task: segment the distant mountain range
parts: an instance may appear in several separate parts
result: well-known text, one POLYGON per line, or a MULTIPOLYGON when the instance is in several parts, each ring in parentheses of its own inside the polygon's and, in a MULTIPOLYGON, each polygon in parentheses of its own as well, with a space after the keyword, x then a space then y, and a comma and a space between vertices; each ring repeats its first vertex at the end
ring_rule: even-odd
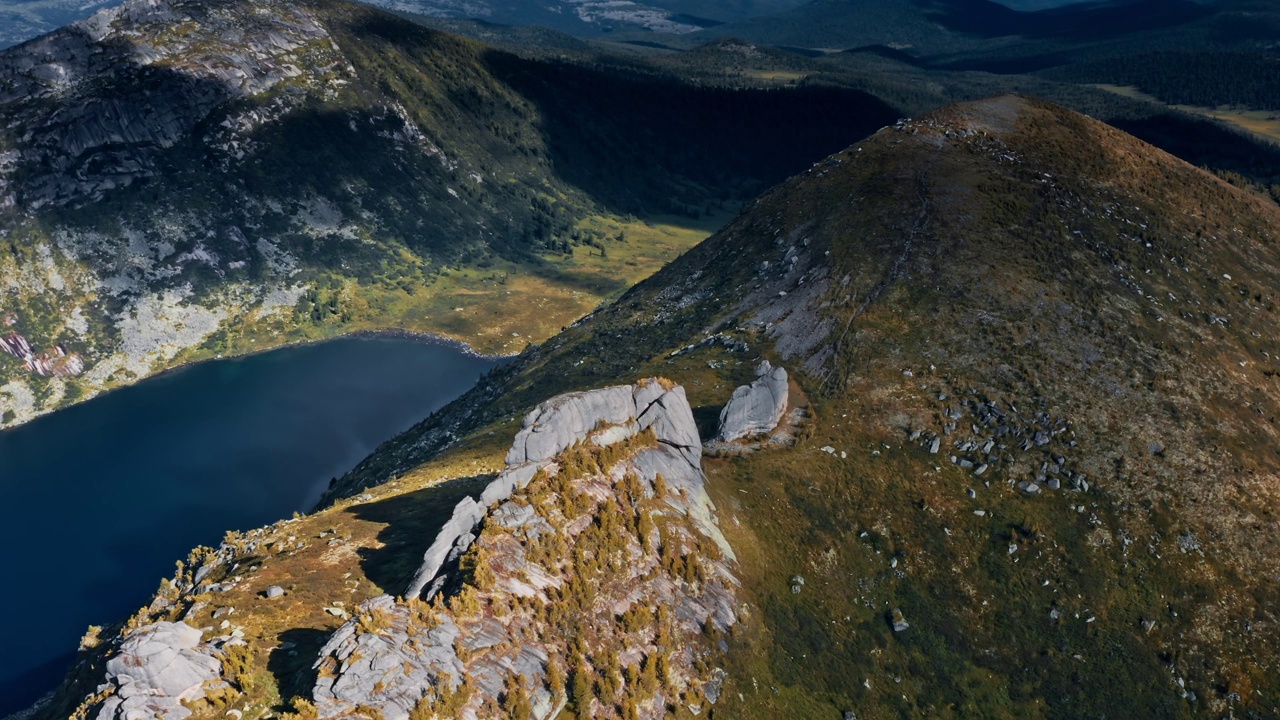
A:
POLYGON ((690 35, 685 41, 695 43, 706 37, 731 36, 772 45, 812 48, 843 49, 878 44, 902 50, 917 58, 953 65, 986 61, 995 69, 1008 72, 1032 70, 1051 62, 1062 62, 1071 54, 1121 53, 1155 44, 1164 49, 1274 49, 1279 10, 1263 0, 1220 0, 1209 4, 1186 0, 1121 0, 1076 4, 1023 13, 991 0, 815 0, 767 18, 757 18, 720 26, 690 35), (1005 63, 1003 68, 993 67, 999 60, 1005 63))
MULTIPOLYGON (((387 9, 433 17, 469 18, 516 26, 541 26, 577 35, 597 36, 616 31, 665 32, 670 33, 690 32, 709 26, 782 11, 797 6, 801 0, 617 0, 404 0, 372 0, 369 4, 387 9)), ((16 44, 89 16, 95 11, 120 4, 120 0, 3 0, 0 4, 0 48, 16 44)))
MULTIPOLYGON (((430 17, 476 19, 510 26, 540 26, 583 37, 598 37, 616 33, 689 33, 722 24, 734 23, 787 11, 806 4, 801 0, 594 0, 370 0, 369 4, 391 10, 430 17)), ((84 18, 96 10, 116 6, 121 0, 1 0, 0 5, 0 48, 16 44, 84 18)), ((1035 11, 1079 3, 1087 0, 1006 0, 1002 5, 1021 11, 1035 11)), ((875 3, 859 3, 875 9, 875 3)))

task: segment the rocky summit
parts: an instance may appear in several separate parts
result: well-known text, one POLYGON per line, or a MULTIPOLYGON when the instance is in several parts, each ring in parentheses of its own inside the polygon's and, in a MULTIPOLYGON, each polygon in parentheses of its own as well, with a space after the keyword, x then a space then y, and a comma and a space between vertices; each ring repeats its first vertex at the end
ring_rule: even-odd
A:
MULTIPOLYGON (((103 671, 137 629, 178 620, 245 639, 224 652, 222 689, 191 705, 193 716, 458 717, 636 717, 1127 717, 1275 717, 1280 633, 1272 616, 1280 539, 1275 522, 1278 323, 1272 282, 1280 266, 1280 209, 1092 119, 1028 97, 1004 96, 899 121, 762 195, 723 230, 608 305, 492 372, 467 395, 382 448, 334 486, 322 510, 198 551, 149 607, 84 650, 47 718, 102 703, 103 671), (716 435, 728 403, 767 387, 777 366, 786 367, 785 442, 761 442, 749 452, 701 454, 694 439, 716 435)), ((773 419, 781 397, 771 391, 760 416, 773 419)))

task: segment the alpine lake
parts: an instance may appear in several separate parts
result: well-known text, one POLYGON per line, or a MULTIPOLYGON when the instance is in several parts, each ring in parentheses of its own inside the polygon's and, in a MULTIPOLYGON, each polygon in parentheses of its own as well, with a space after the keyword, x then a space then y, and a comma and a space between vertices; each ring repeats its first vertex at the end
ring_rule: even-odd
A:
POLYGON ((414 338, 380 336, 346 338, 191 365, 108 393, 0 433, 0 466, 5 550, 0 553, 0 616, 8 618, 10 628, 0 636, 0 717, 21 710, 55 687, 73 660, 79 640, 91 624, 105 625, 126 618, 150 598, 163 578, 197 545, 217 545, 228 530, 248 530, 312 508, 332 479, 346 472, 383 443, 466 391, 498 361, 466 353, 460 346, 414 338))

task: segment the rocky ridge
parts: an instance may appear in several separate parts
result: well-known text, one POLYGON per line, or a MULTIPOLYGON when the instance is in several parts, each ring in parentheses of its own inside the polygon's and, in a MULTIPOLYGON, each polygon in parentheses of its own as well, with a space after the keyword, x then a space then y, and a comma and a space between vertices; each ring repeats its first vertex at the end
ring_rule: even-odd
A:
POLYGON ((347 717, 363 708, 375 708, 390 720, 431 712, 442 717, 490 717, 498 706, 520 717, 553 718, 567 702, 594 704, 596 717, 612 717, 624 707, 639 711, 639 717, 664 717, 670 704, 682 703, 694 709, 719 697, 720 673, 694 669, 721 650, 702 636, 723 633, 736 623, 734 555, 717 527, 699 463, 700 442, 683 389, 657 378, 635 384, 559 396, 530 411, 507 457, 507 468, 483 490, 479 500, 463 499, 432 545, 402 602, 385 595, 368 601, 322 648, 315 697, 321 718, 347 717), (565 672, 582 673, 588 665, 607 678, 627 667, 628 681, 592 700, 564 687, 565 672), (416 598, 425 591, 426 599, 448 597, 429 605, 416 598), (658 678, 658 662, 675 671, 658 678), (644 622, 618 620, 640 616, 644 622))
POLYGON ((1004 96, 899 121, 763 196, 726 229, 614 303, 496 374, 487 385, 396 441, 344 481, 351 492, 508 416, 530 386, 566 388, 632 371, 697 374, 695 406, 719 406, 751 369, 715 338, 728 336, 783 362, 815 406, 815 423, 794 445, 711 465, 712 483, 737 487, 728 504, 768 550, 747 582, 775 635, 744 663, 756 673, 769 666, 794 692, 772 696, 741 687, 746 701, 716 709, 743 717, 812 716, 866 706, 893 715, 982 695, 975 708, 1011 702, 1029 713, 1042 701, 1073 715, 1105 715, 1115 698, 1140 696, 1154 714, 1276 712, 1254 689, 1269 687, 1280 648, 1268 613, 1269 586, 1244 579, 1276 565, 1268 550, 1280 542, 1267 522, 1276 504, 1273 417, 1278 417, 1275 283, 1280 215, 1273 205, 1096 121, 1031 98, 1004 96), (825 691, 850 698, 843 708, 813 701, 825 691), (967 673, 1000 680, 948 685, 967 673), (814 594, 815 576, 842 590, 814 594), (925 659, 939 672, 907 670, 925 659), (837 661, 840 652, 877 659, 837 661))

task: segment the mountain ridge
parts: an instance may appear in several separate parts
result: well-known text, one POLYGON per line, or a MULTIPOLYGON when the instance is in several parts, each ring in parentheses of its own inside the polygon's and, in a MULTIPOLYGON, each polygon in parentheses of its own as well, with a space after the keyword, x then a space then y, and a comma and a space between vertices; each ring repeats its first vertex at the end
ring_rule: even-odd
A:
MULTIPOLYGON (((726 228, 597 312, 489 375, 475 390, 380 450, 334 489, 328 508, 257 532, 234 553, 256 568, 223 592, 191 593, 183 576, 129 627, 187 617, 194 624, 232 604, 250 654, 218 713, 278 706, 305 716, 314 677, 306 669, 340 622, 332 598, 357 600, 399 591, 458 498, 475 496, 508 462, 508 439, 537 425, 520 419, 549 397, 657 375, 680 382, 699 435, 709 437, 734 389, 754 380, 760 357, 785 367, 791 384, 789 440, 707 447, 700 466, 737 565, 739 622, 725 640, 715 712, 741 718, 992 714, 1011 717, 1118 717, 1139 706, 1158 718, 1210 713, 1271 714, 1278 636, 1269 579, 1277 570, 1275 420, 1280 413, 1275 298, 1266 282, 1280 266, 1280 208, 1096 121, 1032 98, 1005 95, 900 122, 814 165, 753 202, 726 228), (283 605, 260 594, 301 570, 283 605)), ((83 656, 67 688, 94 688, 118 640, 111 630, 83 656)), ((586 702, 619 697, 619 683, 584 666, 586 702)), ((388 632, 373 616, 370 633, 388 632)))

